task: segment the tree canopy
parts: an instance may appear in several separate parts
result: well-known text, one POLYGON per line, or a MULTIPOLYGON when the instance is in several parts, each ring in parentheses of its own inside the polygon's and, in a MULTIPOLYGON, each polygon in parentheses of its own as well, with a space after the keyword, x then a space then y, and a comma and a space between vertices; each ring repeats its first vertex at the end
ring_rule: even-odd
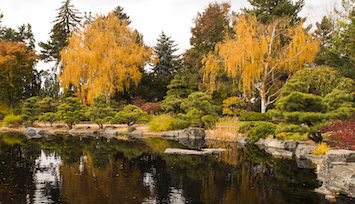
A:
POLYGON ((97 16, 93 23, 74 32, 69 39, 68 47, 61 52, 63 67, 63 72, 59 77, 62 88, 66 87, 73 86, 79 99, 88 104, 98 93, 104 93, 109 99, 117 91, 124 91, 124 87, 129 87, 131 81, 137 85, 142 76, 139 70, 150 57, 150 50, 136 42, 136 33, 129 27, 125 21, 121 22, 114 14, 110 13, 107 17, 97 16))
POLYGON ((204 80, 209 82, 213 85, 215 79, 220 70, 225 70, 229 76, 236 80, 241 80, 243 85, 244 94, 249 95, 255 90, 259 91, 261 99, 261 111, 265 112, 268 105, 274 103, 278 97, 283 85, 281 78, 286 76, 286 81, 298 70, 302 68, 305 64, 309 64, 313 62, 314 58, 318 51, 318 42, 303 30, 302 23, 292 26, 285 26, 285 21, 279 20, 267 25, 258 24, 257 19, 255 15, 242 15, 237 18, 235 29, 236 37, 228 37, 222 42, 217 44, 214 52, 210 52, 203 60, 204 80))

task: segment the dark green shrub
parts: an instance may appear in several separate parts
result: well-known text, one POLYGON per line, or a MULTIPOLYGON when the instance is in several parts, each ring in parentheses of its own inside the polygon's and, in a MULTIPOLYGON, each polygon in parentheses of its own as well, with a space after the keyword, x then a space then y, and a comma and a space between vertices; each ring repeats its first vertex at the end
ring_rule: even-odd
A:
POLYGON ((255 122, 245 122, 240 125, 239 126, 238 132, 243 134, 248 132, 249 130, 255 126, 255 122))
POLYGON ((178 130, 188 128, 191 124, 190 122, 180 119, 175 119, 170 125, 170 129, 173 130, 178 130))
POLYGON ((276 127, 276 125, 272 123, 266 122, 255 122, 254 127, 253 127, 248 131, 247 136, 248 137, 250 138, 250 142, 253 143, 257 142, 260 138, 265 138, 270 135, 275 135, 276 127))
POLYGON ((244 112, 239 115, 239 120, 242 121, 261 121, 265 119, 265 114, 260 113, 256 112, 244 112))
POLYGON ((13 114, 9 114, 11 115, 7 115, 4 119, 3 121, 5 126, 14 125, 19 125, 23 123, 23 119, 22 121, 21 116, 16 116, 13 114))

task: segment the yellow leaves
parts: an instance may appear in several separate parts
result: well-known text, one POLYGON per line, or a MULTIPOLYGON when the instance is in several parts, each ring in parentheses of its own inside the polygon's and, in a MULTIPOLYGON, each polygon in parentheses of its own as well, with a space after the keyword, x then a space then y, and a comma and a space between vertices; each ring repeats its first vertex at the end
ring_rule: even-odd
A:
POLYGON ((97 16, 94 22, 86 27, 80 29, 69 37, 69 46, 61 52, 63 68, 63 73, 60 75, 61 87, 68 87, 71 83, 77 91, 77 96, 84 102, 89 102, 99 93, 103 93, 111 97, 115 91, 123 91, 125 87, 129 87, 131 80, 137 85, 141 78, 139 67, 143 67, 145 63, 150 56, 150 50, 136 43, 136 33, 128 26, 126 22, 122 22, 112 14, 109 14, 108 17, 97 16))
POLYGON ((235 37, 228 36, 223 42, 217 44, 213 53, 209 53, 202 61, 203 64, 204 80, 209 81, 212 85, 217 73, 222 68, 227 72, 229 76, 235 79, 241 79, 243 82, 244 93, 248 94, 257 86, 261 92, 267 92, 263 86, 270 84, 270 79, 274 78, 274 74, 279 73, 291 74, 302 68, 303 64, 308 64, 312 62, 319 46, 317 41, 313 39, 311 35, 306 33, 303 29, 301 24, 292 27, 286 26, 287 21, 278 20, 268 25, 264 25, 257 22, 255 15, 239 15, 234 28, 235 33, 235 37))

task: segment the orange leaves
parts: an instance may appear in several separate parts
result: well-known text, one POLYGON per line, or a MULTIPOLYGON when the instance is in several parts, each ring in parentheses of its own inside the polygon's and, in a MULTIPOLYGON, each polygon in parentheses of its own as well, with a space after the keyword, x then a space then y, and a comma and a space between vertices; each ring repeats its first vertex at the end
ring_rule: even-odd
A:
POLYGON ((60 77, 62 87, 68 87, 71 83, 77 91, 77 96, 84 102, 90 102, 99 93, 103 93, 109 97, 111 97, 115 91, 123 91, 125 87, 129 87, 131 81, 137 84, 142 76, 138 68, 143 66, 150 56, 150 50, 144 47, 136 42, 136 33, 128 26, 126 22, 122 22, 112 14, 107 17, 97 16, 94 22, 85 28, 82 28, 72 34, 69 38, 69 46, 61 52, 63 68, 63 72, 60 77))
POLYGON ((255 88, 259 90, 261 95, 262 100, 267 98, 266 94, 273 90, 273 96, 276 96, 275 89, 278 84, 279 75, 285 74, 290 76, 296 71, 302 68, 303 64, 311 64, 319 48, 318 42, 312 38, 312 35, 306 33, 303 29, 301 23, 292 27, 286 23, 288 21, 279 20, 267 25, 258 23, 255 15, 241 15, 237 18, 234 30, 236 34, 235 37, 228 36, 225 40, 217 44, 214 52, 207 55, 203 60, 204 80, 213 82, 219 70, 222 66, 229 76, 237 80, 240 79, 243 83, 244 94, 249 95, 255 88))

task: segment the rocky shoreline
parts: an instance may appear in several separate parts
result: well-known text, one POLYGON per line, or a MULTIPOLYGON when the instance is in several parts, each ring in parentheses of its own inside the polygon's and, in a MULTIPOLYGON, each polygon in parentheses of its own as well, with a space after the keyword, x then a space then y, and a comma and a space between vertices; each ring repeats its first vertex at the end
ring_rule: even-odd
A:
MULTIPOLYGON (((302 144, 297 141, 269 139, 260 139, 254 144, 269 153, 275 157, 284 157, 292 159, 295 158, 299 168, 315 169, 318 176, 318 180, 322 183, 321 187, 314 190, 318 193, 325 194, 328 200, 336 200, 337 195, 342 194, 351 197, 355 197, 355 151, 345 150, 330 150, 323 156, 318 156, 311 153, 318 147, 302 144)), ((189 147, 193 150, 170 149, 165 152, 171 154, 199 155, 214 154, 224 151, 224 149, 209 149, 203 150, 204 141, 210 139, 204 129, 196 128, 188 128, 178 132, 145 133, 141 130, 136 130, 132 132, 120 132, 112 128, 107 128, 103 130, 93 130, 77 131, 75 128, 67 131, 50 131, 39 128, 33 128, 31 127, 26 129, 24 133, 27 138, 38 138, 50 135, 65 134, 75 136, 101 136, 110 139, 121 135, 130 138, 138 138, 153 136, 157 136, 163 139, 169 139, 176 140, 189 147)), ((237 143, 241 148, 249 146, 249 138, 239 137, 237 143)))

